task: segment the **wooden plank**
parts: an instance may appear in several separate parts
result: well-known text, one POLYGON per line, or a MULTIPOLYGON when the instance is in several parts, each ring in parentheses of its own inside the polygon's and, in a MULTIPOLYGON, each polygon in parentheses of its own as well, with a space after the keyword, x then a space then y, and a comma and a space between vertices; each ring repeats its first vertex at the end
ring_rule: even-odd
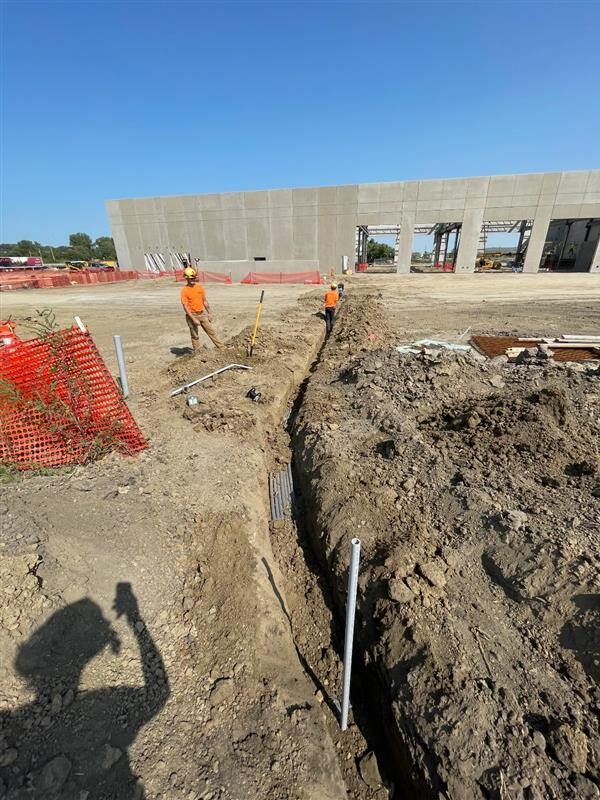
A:
POLYGON ((565 342, 552 342, 547 345, 550 349, 588 349, 592 350, 600 347, 600 343, 590 344, 592 343, 565 342))
POLYGON ((559 338, 562 340, 569 341, 592 342, 600 342, 600 336, 590 335, 582 335, 564 334, 559 338))

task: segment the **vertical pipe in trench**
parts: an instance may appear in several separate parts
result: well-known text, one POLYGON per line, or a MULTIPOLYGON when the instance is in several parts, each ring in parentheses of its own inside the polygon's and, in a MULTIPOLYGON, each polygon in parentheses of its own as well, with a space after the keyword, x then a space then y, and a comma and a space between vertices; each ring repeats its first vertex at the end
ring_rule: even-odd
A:
POLYGON ((129 394, 129 389, 127 373, 120 335, 114 335, 114 340, 120 378, 122 394, 124 398, 128 398, 129 394))
POLYGON ((341 730, 345 731, 348 726, 348 719, 350 695, 351 670, 352 660, 355 614, 361 541, 357 538, 353 538, 351 542, 351 557, 348 577, 346 611, 346 620, 344 650, 343 677, 341 720, 341 730))

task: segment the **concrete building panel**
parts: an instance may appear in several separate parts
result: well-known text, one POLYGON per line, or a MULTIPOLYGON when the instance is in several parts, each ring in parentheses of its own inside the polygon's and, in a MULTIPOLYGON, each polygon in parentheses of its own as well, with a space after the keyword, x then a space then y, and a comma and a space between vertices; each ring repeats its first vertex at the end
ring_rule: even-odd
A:
MULTIPOLYGON (((204 211, 216 211, 222 208, 222 195, 218 194, 208 194, 192 197, 191 199, 197 202, 200 209, 204 211)), ((182 198, 183 202, 189 198, 182 198)))
POLYGON ((272 258, 278 260, 284 260, 288 258, 289 254, 293 252, 293 222, 291 216, 286 219, 282 218, 277 220, 277 224, 272 225, 271 235, 272 247, 272 258))
POLYGON ((324 187, 317 190, 317 203, 319 207, 319 214, 323 209, 327 210, 336 205, 337 199, 336 187, 324 187))
POLYGON ((246 259, 248 255, 246 233, 246 227, 243 222, 229 221, 223 221, 223 233, 225 253, 226 260, 237 260, 246 259))
POLYGON ((250 209, 254 210, 259 209, 267 209, 269 204, 269 191, 257 191, 255 192, 250 192, 244 193, 244 205, 245 209, 250 209))
POLYGON ((443 192, 443 181, 438 180, 419 181, 417 199, 419 203, 428 201, 433 202, 437 202, 441 200, 443 192))
POLYGON ((336 202, 338 206, 342 207, 342 206, 346 207, 351 206, 356 207, 358 200, 358 185, 345 185, 336 187, 336 202))
POLYGON ((292 208, 292 189, 281 189, 279 190, 270 190, 268 193, 268 204, 271 209, 276 208, 292 208))
POLYGON ((534 219, 523 269, 524 272, 538 272, 540 263, 551 217, 551 209, 548 207, 539 207, 534 219))
POLYGON ((503 175, 501 176, 493 176, 490 178, 487 193, 488 201, 489 198, 502 197, 512 197, 515 191, 516 183, 516 175, 503 175))
POLYGON ((527 271, 538 269, 550 218, 577 219, 600 217, 600 169, 577 172, 491 176, 437 180, 360 184, 313 188, 298 188, 108 201, 107 206, 121 267, 143 269, 143 252, 155 252, 158 246, 167 251, 192 252, 192 256, 214 264, 253 262, 253 257, 265 257, 260 270, 275 270, 275 266, 326 262, 321 265, 324 270, 339 265, 342 256, 347 256, 350 264, 354 262, 357 225, 400 225, 398 270, 408 269, 414 224, 463 223, 456 271, 472 271, 483 218, 488 221, 533 219, 533 227, 526 258, 527 271))
POLYGON ((299 188, 292 190, 292 202, 294 207, 301 206, 309 206, 316 207, 318 204, 318 194, 316 188, 299 188))
MULTIPOLYGON (((216 220, 204 220, 202 225, 204 240, 204 246, 205 258, 209 260, 216 260, 224 258, 225 246, 223 228, 223 222, 216 220)), ((184 252, 189 248, 183 247, 184 252)))
POLYGON ((516 199, 522 196, 533 196, 537 197, 541 193, 543 184, 543 174, 524 174, 515 176, 515 181, 513 190, 513 194, 516 199))
POLYGON ((235 192, 233 193, 225 193, 221 195, 222 208, 225 209, 240 211, 244 209, 244 194, 241 192, 235 192))
POLYGON ((470 178, 466 179, 466 194, 467 198, 483 198, 487 197, 488 190, 490 179, 489 177, 478 177, 474 178, 470 178))
POLYGON ((410 269, 412 257, 415 219, 415 215, 409 211, 402 214, 399 240, 398 245, 398 260, 397 269, 400 274, 406 274, 410 273, 410 269))
POLYGON ((542 185, 541 194, 556 194, 561 180, 561 172, 554 172, 552 173, 544 173, 542 177, 542 185))
POLYGON ((465 210, 461 231, 459 246, 455 269, 456 273, 474 272, 476 259, 484 213, 483 207, 478 209, 473 209, 465 210))
POLYGON ((358 200, 359 204, 379 204, 380 194, 380 186, 377 182, 372 184, 361 184, 358 188, 358 200))
POLYGON ((600 170, 592 170, 589 174, 587 183, 586 188, 586 193, 600 193, 600 170))
POLYGON ((293 221, 293 248, 292 255, 293 259, 318 259, 318 225, 316 217, 296 217, 293 221))
POLYGON ((404 184, 397 182, 392 182, 390 183, 384 183, 380 184, 379 199, 381 203, 401 203, 404 198, 404 184))
POLYGON ((246 232, 247 248, 247 255, 250 260, 257 258, 264 258, 268 260, 272 258, 271 235, 271 228, 269 220, 266 217, 261 219, 256 219, 247 222, 246 232))
POLYGON ((561 175, 560 182, 557 190, 557 194, 574 193, 585 193, 589 177, 589 171, 581 171, 579 172, 563 172, 561 175))
POLYGON ((318 257, 320 262, 325 268, 323 271, 333 268, 338 269, 338 261, 336 248, 337 226, 337 217, 330 215, 320 215, 318 219, 318 257))

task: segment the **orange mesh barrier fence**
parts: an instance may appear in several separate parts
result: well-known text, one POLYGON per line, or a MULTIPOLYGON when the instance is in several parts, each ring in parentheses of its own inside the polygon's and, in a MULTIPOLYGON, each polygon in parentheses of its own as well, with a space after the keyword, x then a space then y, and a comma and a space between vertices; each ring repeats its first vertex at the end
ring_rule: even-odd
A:
MULTIPOLYGON (((201 283, 212 283, 231 284, 234 283, 230 274, 221 273, 206 271, 197 271, 198 278, 201 283)), ((175 270, 175 281, 184 281, 183 270, 175 270)))
POLYGON ((42 337, 20 342, 0 350, 0 461, 22 470, 84 463, 115 449, 125 454, 133 454, 147 448, 147 443, 131 414, 89 333, 74 327, 42 337))
POLYGON ((121 281, 138 279, 141 275, 136 271, 118 271, 84 270, 76 272, 61 271, 63 272, 38 270, 25 273, 8 272, 0 275, 0 291, 21 288, 61 288, 81 284, 111 283, 121 281))
POLYGON ((308 284, 322 284, 321 274, 317 271, 306 271, 304 272, 291 272, 287 273, 281 272, 266 273, 250 272, 241 280, 241 284, 250 284, 254 285, 261 284, 291 284, 295 283, 308 284))

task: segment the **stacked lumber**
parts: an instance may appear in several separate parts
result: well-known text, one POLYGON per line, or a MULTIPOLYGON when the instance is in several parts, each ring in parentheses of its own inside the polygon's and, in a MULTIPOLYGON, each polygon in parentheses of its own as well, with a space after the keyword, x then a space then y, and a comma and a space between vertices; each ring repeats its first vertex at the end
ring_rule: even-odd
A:
POLYGON ((544 345, 552 358, 553 351, 563 349, 574 350, 578 349, 591 351, 596 356, 600 357, 600 336, 587 335, 583 334, 564 334, 559 337, 553 338, 519 338, 518 342, 523 344, 523 346, 512 346, 507 348, 505 352, 510 361, 515 361, 521 353, 527 349, 536 345, 544 345))

